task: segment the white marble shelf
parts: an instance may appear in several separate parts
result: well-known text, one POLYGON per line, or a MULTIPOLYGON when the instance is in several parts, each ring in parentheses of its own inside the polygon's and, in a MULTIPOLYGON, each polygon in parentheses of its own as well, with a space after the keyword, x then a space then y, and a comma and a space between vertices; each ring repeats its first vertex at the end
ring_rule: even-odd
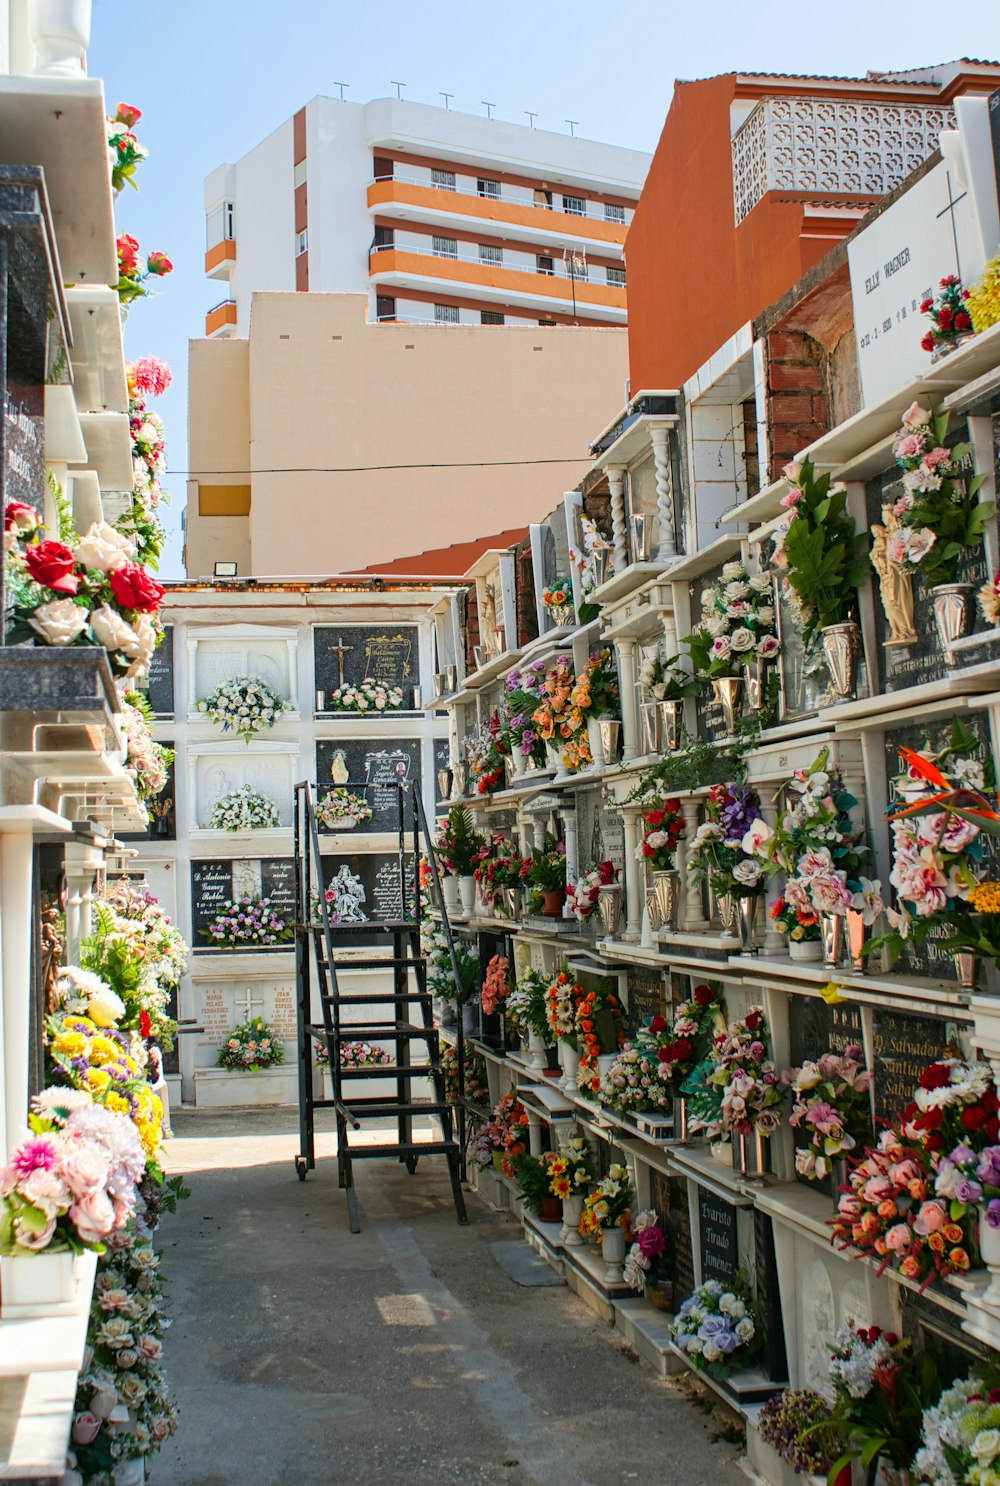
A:
POLYGON ((651 580, 664 576, 669 577, 671 562, 646 561, 627 564, 623 569, 608 578, 587 597, 587 601, 599 604, 603 607, 610 607, 621 602, 651 580))

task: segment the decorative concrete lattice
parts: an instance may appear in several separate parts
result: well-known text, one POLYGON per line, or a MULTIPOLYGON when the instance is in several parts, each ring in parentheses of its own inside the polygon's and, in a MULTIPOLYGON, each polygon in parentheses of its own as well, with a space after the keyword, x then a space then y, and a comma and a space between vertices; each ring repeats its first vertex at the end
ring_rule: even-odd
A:
POLYGON ((762 99, 732 139, 735 217, 738 224, 768 191, 779 190, 807 194, 884 195, 893 190, 937 148, 940 131, 956 127, 951 108, 916 103, 895 105, 805 98, 762 99))

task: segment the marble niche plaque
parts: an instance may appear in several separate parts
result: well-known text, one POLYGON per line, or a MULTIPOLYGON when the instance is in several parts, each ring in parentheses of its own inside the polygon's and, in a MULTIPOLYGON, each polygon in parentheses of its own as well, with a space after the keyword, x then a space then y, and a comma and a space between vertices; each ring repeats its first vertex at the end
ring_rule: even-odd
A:
POLYGON ((335 895, 330 907, 332 912, 339 914, 336 945, 366 944, 378 936, 378 925, 406 920, 412 915, 414 879, 414 860, 412 854, 405 856, 402 874, 398 855, 387 853, 336 853, 323 856, 324 881, 328 890, 332 889, 335 895))
POLYGON ((702 1281, 715 1280, 725 1283, 730 1281, 739 1266, 739 1252, 737 1226, 737 1210, 735 1206, 708 1189, 698 1186, 699 1238, 702 1273, 702 1281))
MULTIPOLYGON (((317 790, 318 798, 331 787, 343 787, 363 797, 372 809, 372 818, 354 830, 363 833, 397 831, 399 822, 399 798, 398 783, 421 782, 421 742, 413 739, 348 739, 318 741, 316 746, 317 790)), ((404 817, 408 824, 413 823, 408 791, 404 803, 404 817)))
POLYGON ((873 1054, 876 1121, 888 1122, 910 1104, 920 1077, 931 1064, 950 1055, 949 1048, 957 1039, 960 1024, 937 1017, 911 1014, 879 1007, 873 1012, 873 1054))
MULTIPOLYGON (((269 898, 273 909, 294 924, 295 915, 295 865, 292 857, 196 860, 191 862, 192 940, 195 948, 211 948, 211 943, 203 934, 225 903, 244 896, 269 898)), ((294 946, 288 944, 280 947, 290 949, 294 946)))
POLYGON ((290 826, 292 822, 293 776, 297 755, 290 753, 255 752, 238 743, 229 754, 220 752, 189 754, 189 761, 194 765, 194 828, 210 829, 213 806, 237 789, 248 788, 267 797, 278 807, 281 826, 290 826))
POLYGON ((197 637, 194 642, 194 664, 195 700, 206 698, 220 685, 232 680, 239 675, 249 675, 260 679, 287 701, 295 697, 291 666, 294 648, 282 637, 237 636, 197 637))
MULTIPOLYGON (((328 710, 330 695, 343 685, 358 685, 367 677, 388 687, 402 687, 404 694, 404 708, 414 707, 414 689, 420 685, 419 632, 417 625, 389 622, 384 624, 319 626, 313 630, 315 686, 319 703, 319 693, 323 694, 324 707, 317 705, 317 711, 328 710)), ((338 713, 338 716, 351 717, 364 714, 338 713)))
POLYGON ((193 985, 194 1013, 197 1023, 204 1028, 204 1033, 197 1035, 195 1061, 198 1068, 215 1068, 220 1046, 235 1026, 255 1016, 262 1016, 286 1050, 286 1062, 293 1061, 297 1035, 294 982, 292 977, 256 976, 252 979, 195 979, 193 985))
POLYGON ((629 1036, 634 1036, 639 1026, 652 1017, 667 1015, 666 988, 662 971, 653 967, 637 965, 628 965, 626 988, 627 1002, 627 1030, 629 1036))

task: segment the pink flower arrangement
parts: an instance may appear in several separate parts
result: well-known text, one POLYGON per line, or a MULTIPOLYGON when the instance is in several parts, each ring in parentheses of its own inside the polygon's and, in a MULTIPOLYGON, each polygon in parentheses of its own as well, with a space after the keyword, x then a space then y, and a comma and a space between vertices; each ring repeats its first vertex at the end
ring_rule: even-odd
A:
POLYGON ((693 1123, 703 1128, 711 1140, 727 1139, 756 1131, 768 1138, 779 1129, 787 1087, 768 1054, 769 1033, 762 1008, 754 1007, 748 1011, 745 1020, 732 1023, 725 1032, 716 1037, 709 1056, 711 1066, 705 1078, 708 1088, 718 1101, 717 1111, 708 1119, 696 1114, 693 1123))
POLYGON ((0 1220, 0 1253, 16 1255, 52 1250, 101 1249, 108 1235, 124 1227, 136 1207, 136 1188, 146 1169, 146 1160, 134 1123, 126 1116, 95 1104, 87 1093, 52 1087, 33 1100, 32 1134, 16 1149, 0 1175, 0 1196, 4 1204, 0 1220))
POLYGON ((494 955, 488 963, 481 993, 481 1002, 484 1015, 492 1015, 498 1011, 507 997, 511 988, 509 978, 510 964, 506 956, 494 955))
POLYGON ((604 861, 598 865, 589 867, 574 886, 570 887, 567 893, 566 901, 574 915, 580 922, 590 918, 597 909, 601 887, 615 884, 620 874, 611 861, 604 861))
POLYGON ((903 416, 902 429, 892 448, 902 472, 902 492, 891 508, 901 527, 887 550, 890 560, 922 572, 929 587, 957 581, 964 548, 978 548, 982 542, 985 525, 995 511, 991 503, 979 503, 976 496, 983 478, 964 479, 962 466, 972 446, 966 443, 947 447, 948 414, 936 415, 915 401, 903 416))
POLYGON ((873 1075, 863 1067, 861 1047, 852 1044, 841 1054, 830 1051, 814 1062, 808 1061, 798 1068, 785 1073, 784 1079, 792 1088, 793 1107, 788 1124, 808 1137, 808 1143, 795 1152, 795 1169, 809 1180, 821 1180, 832 1172, 834 1162, 846 1158, 849 1152, 870 1142, 873 1134, 870 1092, 873 1075))

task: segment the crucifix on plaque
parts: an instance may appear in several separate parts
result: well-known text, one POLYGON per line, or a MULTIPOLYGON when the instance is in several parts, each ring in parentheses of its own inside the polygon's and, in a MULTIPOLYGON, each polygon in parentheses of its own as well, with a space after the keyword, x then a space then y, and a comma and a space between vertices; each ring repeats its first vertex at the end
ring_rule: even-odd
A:
POLYGON ((337 645, 332 645, 328 646, 329 652, 337 656, 339 676, 339 687, 344 687, 344 655, 348 653, 353 647, 348 647, 343 644, 342 640, 338 640, 337 645))
POLYGON ((950 213, 951 226, 955 253, 955 270, 957 277, 961 280, 961 269, 958 239, 955 216, 955 209, 968 193, 966 191, 953 198, 950 171, 946 171, 946 179, 948 194, 948 200, 946 206, 937 215, 938 219, 950 213))
POLYGON ((254 1016, 252 1008, 255 1004, 262 1007, 266 1004, 264 998, 256 998, 252 996, 252 987, 247 985, 245 993, 245 1001, 243 1006, 238 1008, 244 1011, 247 1022, 252 1021, 254 1016))

